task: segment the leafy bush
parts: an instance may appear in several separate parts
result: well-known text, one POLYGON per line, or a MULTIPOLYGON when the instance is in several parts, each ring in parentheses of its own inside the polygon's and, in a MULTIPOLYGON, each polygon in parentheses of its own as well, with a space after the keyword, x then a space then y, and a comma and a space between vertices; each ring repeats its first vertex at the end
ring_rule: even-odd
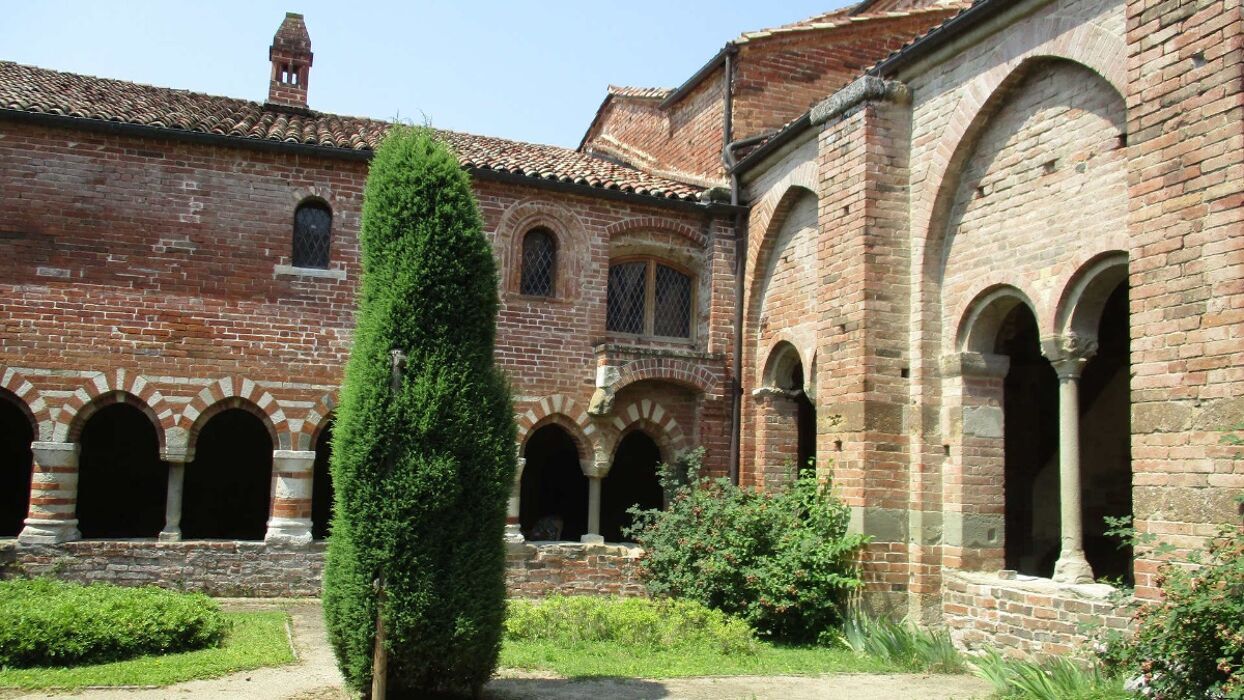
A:
POLYGON ((1121 680, 1106 673, 1100 665, 1074 661, 1061 657, 1049 659, 1039 663, 1030 661, 1004 658, 992 650, 971 660, 974 674, 993 684, 996 695, 1003 698, 1023 698, 1037 700, 1112 700, 1132 697, 1124 688, 1121 680))
POLYGON ((505 627, 507 638, 515 640, 547 641, 570 645, 579 642, 615 642, 629 646, 657 650, 708 646, 726 654, 754 654, 758 645, 753 632, 743 620, 703 606, 693 601, 667 599, 572 597, 554 596, 541 601, 511 601, 505 627))
POLYGON ((857 611, 849 615, 843 626, 843 642, 857 653, 880 659, 896 668, 908 671, 924 671, 936 673, 958 673, 964 670, 964 660, 945 631, 920 629, 908 623, 866 617, 857 611))
POLYGON ((849 509, 831 494, 829 484, 818 484, 814 476, 800 477, 787 488, 766 492, 737 487, 725 479, 712 479, 699 475, 703 452, 697 449, 673 465, 661 465, 661 483, 670 495, 667 510, 632 510, 636 524, 626 533, 645 548, 639 567, 653 596, 685 598, 742 618, 761 634, 783 642, 806 643, 832 638, 843 617, 843 607, 850 593, 862 586, 855 561, 867 538, 847 533, 849 509))
POLYGON ((126 588, 99 583, 86 586, 45 579, 0 581, 0 667, 65 666, 115 661, 148 654, 163 654, 204 648, 219 644, 227 633, 227 623, 217 605, 203 594, 173 592, 152 587, 126 588))
MULTIPOLYGON (((1209 698, 1244 698, 1244 525, 1225 525, 1201 552, 1194 552, 1188 565, 1169 561, 1162 565, 1157 582, 1163 593, 1163 600, 1142 605, 1136 614, 1136 632, 1130 639, 1114 640, 1102 656, 1110 667, 1132 679, 1128 684, 1155 700, 1186 700, 1209 698)), ((1132 528, 1116 525, 1115 532, 1131 536, 1142 544, 1148 544, 1148 538, 1137 538, 1132 528)))
POLYGON ((433 691, 474 691, 492 675, 499 651, 505 607, 503 532, 506 502, 515 473, 515 429, 508 388, 493 363, 498 275, 468 178, 452 153, 427 130, 394 127, 374 155, 366 185, 360 239, 363 271, 356 328, 335 425, 332 470, 336 502, 324 581, 324 608, 330 638, 347 683, 360 690, 370 684, 377 613, 383 617, 388 655, 388 689, 391 694, 421 696, 433 691), (392 349, 405 351, 409 362, 396 390, 390 388, 392 349), (383 599, 372 586, 376 579, 383 580, 383 599))

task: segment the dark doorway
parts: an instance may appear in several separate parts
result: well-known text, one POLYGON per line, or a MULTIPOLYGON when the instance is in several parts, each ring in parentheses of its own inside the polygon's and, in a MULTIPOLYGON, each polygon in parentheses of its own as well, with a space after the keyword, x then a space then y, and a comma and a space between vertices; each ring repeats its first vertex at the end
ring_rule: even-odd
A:
POLYGON ((0 396, 0 537, 13 537, 19 534, 27 515, 31 485, 32 461, 31 443, 35 436, 29 417, 6 396, 0 396))
POLYGON ((1130 356, 1128 287, 1123 282, 1112 292, 1105 305, 1099 327, 1097 352, 1084 369, 1079 386, 1081 426, 1081 480, 1085 555, 1096 577, 1122 580, 1127 586, 1132 584, 1132 552, 1130 547, 1120 547, 1118 539, 1105 536, 1105 518, 1132 515, 1132 479, 1130 453, 1130 356))
POLYGON ((601 534, 607 542, 620 542, 625 540, 622 530, 630 526, 634 518, 626 511, 634 505, 644 509, 663 508, 663 493, 658 480, 657 468, 661 460, 661 454, 655 442, 644 432, 636 430, 625 437, 615 452, 613 464, 602 484, 601 513, 601 534))
POLYGON ((312 491, 312 531, 313 539, 319 540, 327 538, 331 521, 333 502, 333 490, 330 467, 332 451, 332 425, 331 421, 322 427, 316 441, 315 449, 316 455, 314 465, 312 491))
POLYGON ((1058 430, 1058 381, 1055 371, 1040 351, 1038 330, 1035 316, 1025 304, 1019 304, 1007 315, 999 331, 996 352, 1011 358, 1004 385, 1005 467, 1005 566, 1022 574, 1045 577, 1052 576, 1061 546, 1059 503, 1058 430))
POLYGON ((587 530, 588 481, 582 470, 577 446, 567 431, 556 425, 547 425, 536 431, 528 439, 524 448, 525 465, 520 486, 520 526, 525 538, 535 541, 548 540, 578 541, 587 530))
POLYGON ((164 526, 168 473, 167 466, 160 460, 158 436, 149 418, 137 407, 122 402, 101 408, 89 417, 82 431, 80 445, 77 514, 80 530, 84 538, 155 538, 164 526))
POLYGON ((816 409, 806 392, 802 362, 796 362, 792 370, 790 381, 792 389, 798 392, 795 398, 797 409, 797 475, 802 476, 815 474, 816 438, 816 409))
POLYGON ((266 532, 271 487, 273 447, 271 437, 260 419, 243 409, 228 409, 211 418, 200 432, 195 449, 195 460, 186 466, 182 526, 184 539, 262 540, 266 532))

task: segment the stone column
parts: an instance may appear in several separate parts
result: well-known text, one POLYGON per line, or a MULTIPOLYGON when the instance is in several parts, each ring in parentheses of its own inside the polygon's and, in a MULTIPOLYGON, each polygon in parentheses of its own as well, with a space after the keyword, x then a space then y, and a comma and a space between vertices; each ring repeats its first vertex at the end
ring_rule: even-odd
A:
POLYGON ((521 528, 520 518, 521 514, 521 481, 526 462, 526 458, 521 457, 517 459, 517 467, 515 475, 507 505, 507 515, 504 535, 504 539, 507 543, 520 544, 525 541, 521 528))
POLYGON ((316 456, 315 451, 275 450, 273 454, 273 472, 274 486, 270 513, 265 540, 267 545, 288 546, 308 546, 312 540, 311 503, 313 470, 316 456))
POLYGON ((184 477, 186 464, 194 460, 194 449, 170 447, 166 447, 161 456, 168 465, 168 479, 166 499, 166 522, 158 537, 160 542, 176 542, 181 540, 180 520, 182 515, 182 508, 184 489, 184 477))
POLYGON ((20 543, 28 545, 53 544, 81 539, 81 534, 77 526, 76 511, 79 447, 76 443, 42 442, 33 442, 31 446, 33 461, 28 517, 18 539, 20 543))
POLYGON ((1059 378, 1059 455, 1061 550, 1052 579, 1062 583, 1091 583, 1094 577, 1083 551, 1082 502, 1080 459, 1078 383, 1083 369, 1096 350, 1096 341, 1065 335, 1043 341, 1043 351, 1050 360, 1059 378))
POLYGON ((599 455, 592 461, 584 461, 581 465, 582 470, 588 478, 588 515, 587 534, 581 535, 581 542, 599 544, 604 542, 604 538, 600 533, 601 483, 608 470, 608 462, 603 460, 599 455))

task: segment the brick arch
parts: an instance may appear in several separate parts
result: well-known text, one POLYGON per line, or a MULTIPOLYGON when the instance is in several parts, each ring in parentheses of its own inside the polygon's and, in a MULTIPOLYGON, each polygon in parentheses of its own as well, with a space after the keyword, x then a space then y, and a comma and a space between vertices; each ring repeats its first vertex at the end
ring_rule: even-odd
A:
POLYGON ((260 418, 273 441, 274 449, 292 449, 293 441, 285 414, 271 394, 260 388, 254 381, 238 376, 220 378, 200 391, 178 417, 177 428, 187 431, 186 445, 193 448, 197 439, 198 432, 210 417, 224 410, 235 408, 246 410, 260 418))
POLYGON ((503 289, 518 294, 520 287, 523 236, 533 228, 541 227, 550 231, 554 238, 557 255, 554 299, 576 299, 579 293, 579 281, 586 269, 590 253, 587 234, 581 221, 571 210, 557 203, 536 199, 528 199, 513 204, 502 215, 496 229, 494 253, 498 260, 503 289))
POLYGON ((77 442, 87 419, 102 407, 116 403, 127 403, 140 409, 151 421, 156 431, 160 448, 164 449, 167 439, 167 432, 175 426, 176 414, 161 393, 142 375, 121 368, 109 373, 101 372, 81 384, 61 408, 56 417, 52 441, 77 442))
POLYGON ((560 394, 556 394, 543 397, 532 404, 530 408, 516 416, 517 432, 517 445, 520 455, 529 436, 541 427, 550 424, 556 424, 566 429, 579 447, 580 460, 590 460, 594 452, 597 429, 592 423, 585 409, 581 408, 573 399, 560 394))
POLYGON ((612 429, 612 435, 602 443, 602 448, 607 452, 610 466, 618 446, 626 435, 637 429, 643 429, 656 441, 662 453, 662 459, 668 462, 672 461, 680 454, 691 448, 690 439, 668 410, 660 402, 649 399, 640 399, 621 407, 613 412, 609 425, 612 429))
POLYGON ((668 233, 686 239, 701 247, 707 245, 707 238, 702 232, 698 231, 687 225, 670 221, 660 217, 635 217, 612 224, 605 228, 606 240, 612 240, 614 237, 637 231, 658 231, 668 233))
MULTIPOLYGON (((750 229, 768 233, 771 229, 775 217, 781 218, 784 207, 789 207, 792 190, 807 190, 815 195, 818 190, 817 175, 817 160, 810 159, 797 166, 775 186, 769 190, 762 199, 753 206, 750 229)), ((749 264, 754 260, 751 249, 758 248, 759 243, 753 243, 749 248, 749 264)))
POLYGON ((321 431, 328 422, 329 417, 334 413, 338 404, 338 392, 330 392, 323 395, 308 412, 302 421, 297 431, 291 430, 291 437, 292 449, 305 451, 314 450, 321 431))
POLYGON ((684 360, 664 357, 657 357, 631 361, 620 368, 618 377, 607 387, 607 391, 615 394, 631 384, 646 380, 657 380, 666 381, 686 387, 709 396, 716 396, 719 389, 717 377, 703 365, 684 360))
POLYGON ((50 409, 47 402, 37 387, 21 373, 11 367, 0 367, 0 394, 17 406, 31 423, 33 433, 38 440, 51 440, 54 425, 50 409))
POLYGON ((1128 253, 1122 251, 1113 251, 1095 255, 1079 267, 1071 277, 1060 296, 1053 314, 1055 332, 1060 335, 1096 339, 1105 303, 1120 283, 1126 283, 1129 275, 1128 253))
POLYGON ((1026 305, 1037 319, 1038 328, 1042 327, 1039 311, 1029 295, 1013 285, 998 283, 988 285, 973 297, 959 317, 961 320, 955 334, 957 351, 966 352, 993 353, 993 345, 1002 322, 1012 309, 1019 305, 1026 305))

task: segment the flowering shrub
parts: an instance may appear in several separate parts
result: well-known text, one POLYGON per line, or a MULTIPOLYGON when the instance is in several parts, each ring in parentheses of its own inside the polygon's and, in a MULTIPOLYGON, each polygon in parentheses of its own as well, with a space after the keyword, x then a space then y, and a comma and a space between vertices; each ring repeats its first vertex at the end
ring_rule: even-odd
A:
POLYGON ((781 641, 803 643, 832 639, 842 620, 847 596, 861 586, 855 561, 867 538, 847 533, 849 508, 832 495, 829 483, 819 484, 814 476, 801 477, 785 488, 763 492, 735 486, 725 479, 713 479, 699 475, 702 451, 697 450, 671 466, 661 465, 661 479, 669 498, 666 510, 633 510, 635 526, 626 533, 645 548, 639 565, 651 595, 686 598, 745 619, 759 633, 781 641))

